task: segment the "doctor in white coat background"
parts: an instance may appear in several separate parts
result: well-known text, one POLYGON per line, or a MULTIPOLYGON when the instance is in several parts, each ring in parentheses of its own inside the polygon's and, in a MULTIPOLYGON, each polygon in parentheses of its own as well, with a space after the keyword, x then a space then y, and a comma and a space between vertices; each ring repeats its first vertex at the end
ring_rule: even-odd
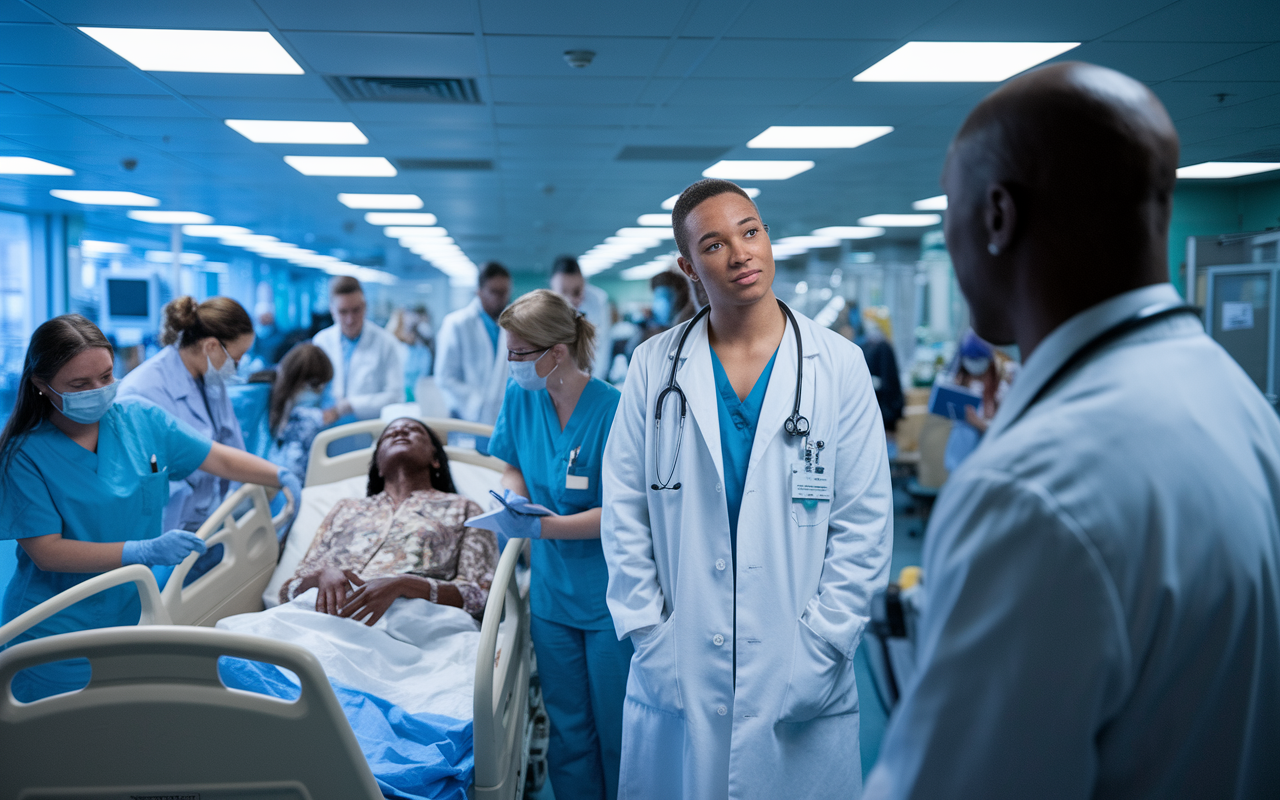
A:
POLYGON ((506 337, 496 320, 509 303, 512 285, 510 274, 506 268, 496 262, 489 262, 479 271, 477 297, 468 305, 444 317, 437 337, 435 375, 437 384, 445 398, 450 412, 455 418, 492 425, 496 420, 503 401, 508 377, 506 337))
POLYGON ((861 787, 858 700, 852 659, 868 619, 871 594, 886 586, 892 543, 891 488, 883 426, 869 375, 860 351, 844 338, 786 310, 771 291, 775 268, 769 238, 755 204, 733 183, 705 179, 684 190, 673 215, 681 269, 706 288, 710 312, 649 340, 636 349, 605 453, 602 540, 609 568, 608 603, 619 638, 630 636, 635 646, 625 704, 619 798, 713 800, 720 798, 857 798, 861 787), (673 391, 663 404, 660 448, 655 432, 655 407, 675 364, 688 415, 673 391), (826 483, 826 497, 793 497, 793 469, 798 486, 826 483), (804 348, 799 414, 793 411, 797 381, 797 332, 804 348), (808 438, 783 431, 798 416, 812 429, 808 438), (822 473, 805 472, 806 451, 822 473), (690 332, 677 362, 679 336, 690 332))
POLYGON ((981 102, 955 137, 944 173, 947 244, 978 335, 995 344, 1018 343, 1025 364, 976 451, 951 476, 933 511, 923 553, 925 604, 918 630, 917 669, 891 719, 865 798, 1100 798, 1275 798, 1280 789, 1280 421, 1244 371, 1210 338, 1168 282, 1167 239, 1179 147, 1172 121, 1149 88, 1116 72, 1080 63, 1061 63, 1018 77, 981 102))
POLYGON ((386 404, 405 402, 403 365, 395 337, 366 318, 367 302, 361 285, 355 277, 341 276, 330 282, 330 307, 335 324, 316 333, 312 340, 329 358, 335 369, 330 391, 339 415, 338 423, 377 418, 386 404))

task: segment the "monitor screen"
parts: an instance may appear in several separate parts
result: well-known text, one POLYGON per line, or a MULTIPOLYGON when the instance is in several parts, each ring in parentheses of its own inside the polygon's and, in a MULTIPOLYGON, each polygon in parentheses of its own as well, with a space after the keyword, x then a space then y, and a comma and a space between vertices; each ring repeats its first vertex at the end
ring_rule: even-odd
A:
POLYGON ((143 279, 108 278, 107 286, 110 317, 124 317, 147 318, 149 314, 149 280, 143 279))

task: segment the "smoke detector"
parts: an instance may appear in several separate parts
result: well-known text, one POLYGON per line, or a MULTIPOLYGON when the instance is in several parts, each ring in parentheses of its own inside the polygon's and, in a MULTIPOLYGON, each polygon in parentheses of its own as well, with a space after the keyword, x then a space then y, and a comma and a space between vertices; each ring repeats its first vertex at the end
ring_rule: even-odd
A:
POLYGON ((566 62, 570 67, 577 69, 585 68, 591 64, 596 54, 593 50, 567 50, 563 55, 566 62))

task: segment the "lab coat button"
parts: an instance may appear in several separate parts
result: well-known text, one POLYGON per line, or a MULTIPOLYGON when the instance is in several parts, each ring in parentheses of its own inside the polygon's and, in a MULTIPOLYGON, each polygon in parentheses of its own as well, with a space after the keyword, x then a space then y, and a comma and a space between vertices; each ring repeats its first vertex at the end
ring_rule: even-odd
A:
POLYGON ((715 566, 717 570, 721 571, 725 570, 727 565, 725 559, 719 559, 715 562, 715 566))
POLYGON ((727 707, 722 705, 716 709, 718 715, 723 716, 727 715, 727 707))
POLYGON ((717 483, 715 488, 717 493, 722 491, 722 484, 718 483, 717 483))
POLYGON ((714 635, 712 640, 714 644, 718 647, 723 645, 725 640, 723 635, 717 634, 714 635))

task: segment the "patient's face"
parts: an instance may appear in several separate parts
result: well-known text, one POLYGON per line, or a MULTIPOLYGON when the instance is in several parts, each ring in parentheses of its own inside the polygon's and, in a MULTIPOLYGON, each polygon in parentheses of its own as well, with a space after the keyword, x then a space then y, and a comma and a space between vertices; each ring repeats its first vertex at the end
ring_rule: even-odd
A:
POLYGON ((377 447, 378 470, 385 475, 389 467, 398 462, 424 470, 436 465, 437 460, 434 446, 426 429, 422 423, 407 418, 394 421, 385 428, 377 447))

